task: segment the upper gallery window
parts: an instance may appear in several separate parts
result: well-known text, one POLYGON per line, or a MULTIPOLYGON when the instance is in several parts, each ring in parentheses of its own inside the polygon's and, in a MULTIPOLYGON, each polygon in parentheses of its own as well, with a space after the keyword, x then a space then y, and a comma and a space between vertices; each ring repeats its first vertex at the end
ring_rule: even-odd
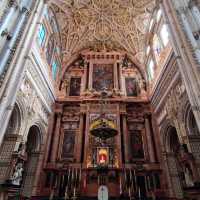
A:
POLYGON ((150 51, 150 47, 149 45, 146 49, 146 55, 148 55, 150 51))
POLYGON ((58 63, 55 59, 52 63, 52 74, 54 81, 56 79, 58 66, 58 63))
POLYGON ((160 35, 164 46, 166 47, 169 41, 169 35, 168 28, 166 24, 163 24, 162 29, 161 27, 160 35))
POLYGON ((162 12, 160 8, 157 13, 156 18, 157 22, 159 22, 161 18, 162 14, 162 12))
POLYGON ((160 59, 160 55, 162 50, 162 45, 160 39, 157 35, 156 33, 153 38, 153 48, 156 62, 158 63, 160 59))
POLYGON ((154 24, 154 19, 151 19, 149 26, 149 30, 150 32, 154 24))
POLYGON ((48 42, 47 47, 46 55, 48 64, 50 64, 53 56, 55 45, 55 41, 53 37, 54 36, 51 36, 48 42))
POLYGON ((148 64, 148 72, 149 80, 152 80, 154 77, 154 65, 155 67, 153 60, 154 59, 150 59, 149 63, 148 64))
POLYGON ((43 46, 46 36, 46 30, 44 25, 42 23, 39 28, 38 37, 38 41, 40 46, 43 46))

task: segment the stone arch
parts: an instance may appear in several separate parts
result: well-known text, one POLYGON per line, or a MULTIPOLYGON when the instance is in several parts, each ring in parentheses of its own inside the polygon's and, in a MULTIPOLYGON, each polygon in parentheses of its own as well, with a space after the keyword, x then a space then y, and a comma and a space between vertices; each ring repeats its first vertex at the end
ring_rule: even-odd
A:
POLYGON ((174 198, 182 198, 183 196, 182 184, 180 178, 179 174, 180 172, 180 167, 176 157, 179 150, 180 150, 181 146, 179 139, 178 134, 175 127, 170 121, 166 121, 165 125, 162 128, 162 133, 163 147, 165 154, 165 158, 163 158, 167 161, 164 163, 167 177, 168 181, 169 191, 170 196, 174 198))
POLYGON ((23 195, 27 197, 31 197, 33 193, 33 188, 35 187, 37 180, 38 176, 36 175, 38 170, 39 162, 41 154, 41 150, 43 142, 43 137, 44 129, 40 122, 35 122, 30 127, 27 135, 26 144, 27 159, 26 163, 24 167, 24 174, 22 187, 23 195))
POLYGON ((187 102, 187 103, 184 115, 185 128, 188 135, 199 135, 199 132, 196 120, 193 113, 191 106, 189 102, 187 102))
POLYGON ((171 153, 175 153, 179 151, 180 147, 180 140, 179 142, 178 134, 175 127, 173 126, 169 126, 166 133, 166 145, 165 143, 166 147, 165 147, 167 151, 167 152, 171 153))
POLYGON ((6 131, 5 135, 6 134, 18 134, 20 130, 22 122, 23 117, 22 116, 22 112, 18 103, 15 103, 15 104, 10 117, 6 131))
POLYGON ((41 143, 41 132, 39 127, 35 125, 34 125, 30 127, 27 138, 27 152, 29 153, 34 152, 38 152, 40 151, 41 143))
POLYGON ((23 111, 21 106, 19 102, 16 102, 13 108, 7 127, 0 149, 0 159, 2 164, 0 167, 0 183, 2 183, 7 179, 9 179, 10 173, 12 169, 11 163, 13 158, 12 157, 13 153, 16 152, 17 152, 19 144, 20 143, 22 138, 20 134, 20 131, 22 127, 23 119, 23 111))
POLYGON ((160 131, 161 129, 160 134, 161 132, 161 139, 162 139, 161 143, 162 141, 163 151, 164 151, 168 150, 166 149, 167 145, 167 140, 168 136, 167 138, 168 133, 167 129, 168 131, 169 127, 173 127, 173 123, 168 119, 165 119, 164 123, 162 125, 160 131))

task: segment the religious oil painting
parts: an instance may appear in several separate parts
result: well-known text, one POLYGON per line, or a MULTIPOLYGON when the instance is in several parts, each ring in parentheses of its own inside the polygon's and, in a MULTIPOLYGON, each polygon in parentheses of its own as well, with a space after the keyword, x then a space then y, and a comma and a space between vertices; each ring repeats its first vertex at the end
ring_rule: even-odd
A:
POLYGON ((107 90, 112 90, 114 86, 113 75, 113 65, 111 64, 95 64, 93 70, 93 89, 95 89, 97 91, 101 91, 106 89, 107 90))
POLYGON ((63 146, 62 151, 62 158, 73 158, 74 154, 75 137, 75 131, 73 130, 66 130, 64 134, 63 146))
POLYGON ((79 77, 72 77, 70 83, 70 91, 69 95, 72 96, 80 96, 81 82, 81 78, 79 77))
POLYGON ((129 142, 131 142, 132 158, 135 159, 144 159, 144 154, 143 145, 142 136, 140 132, 138 131, 132 131, 130 134, 131 141, 129 142))
POLYGON ((126 90, 127 96, 131 96, 129 97, 133 96, 131 97, 137 96, 137 83, 135 78, 126 78, 125 80, 126 86, 126 90))

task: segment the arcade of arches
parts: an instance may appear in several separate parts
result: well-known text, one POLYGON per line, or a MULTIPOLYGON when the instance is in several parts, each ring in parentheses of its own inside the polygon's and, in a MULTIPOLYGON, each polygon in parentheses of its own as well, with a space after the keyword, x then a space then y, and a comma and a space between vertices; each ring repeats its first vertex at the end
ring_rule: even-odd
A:
POLYGON ((200 199, 200 60, 200 0, 34 0, 0 0, 0 200, 23 199, 45 200, 49 199, 78 200, 116 200, 196 200, 200 199))

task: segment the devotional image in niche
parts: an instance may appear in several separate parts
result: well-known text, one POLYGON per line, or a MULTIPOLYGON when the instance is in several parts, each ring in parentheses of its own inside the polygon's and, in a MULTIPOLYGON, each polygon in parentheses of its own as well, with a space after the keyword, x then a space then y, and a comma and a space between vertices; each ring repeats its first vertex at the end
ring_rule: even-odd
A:
POLYGON ((108 90, 112 90, 114 88, 113 75, 113 65, 111 64, 95 64, 93 70, 93 89, 95 89, 97 91, 101 91, 105 89, 108 90))
POLYGON ((81 78, 79 77, 72 77, 70 83, 70 91, 69 95, 72 96, 80 96, 81 82, 81 78))
POLYGON ((64 137, 62 151, 62 158, 73 158, 74 154, 75 138, 75 131, 73 130, 67 130, 66 132, 65 130, 64 137))
POLYGON ((132 158, 135 159, 142 159, 144 158, 144 154, 143 145, 142 136, 140 132, 138 131, 134 131, 130 133, 131 142, 131 146, 132 158))
POLYGON ((127 96, 137 96, 138 91, 136 90, 138 90, 137 86, 137 82, 135 78, 126 78, 125 80, 126 86, 126 90, 127 96))

